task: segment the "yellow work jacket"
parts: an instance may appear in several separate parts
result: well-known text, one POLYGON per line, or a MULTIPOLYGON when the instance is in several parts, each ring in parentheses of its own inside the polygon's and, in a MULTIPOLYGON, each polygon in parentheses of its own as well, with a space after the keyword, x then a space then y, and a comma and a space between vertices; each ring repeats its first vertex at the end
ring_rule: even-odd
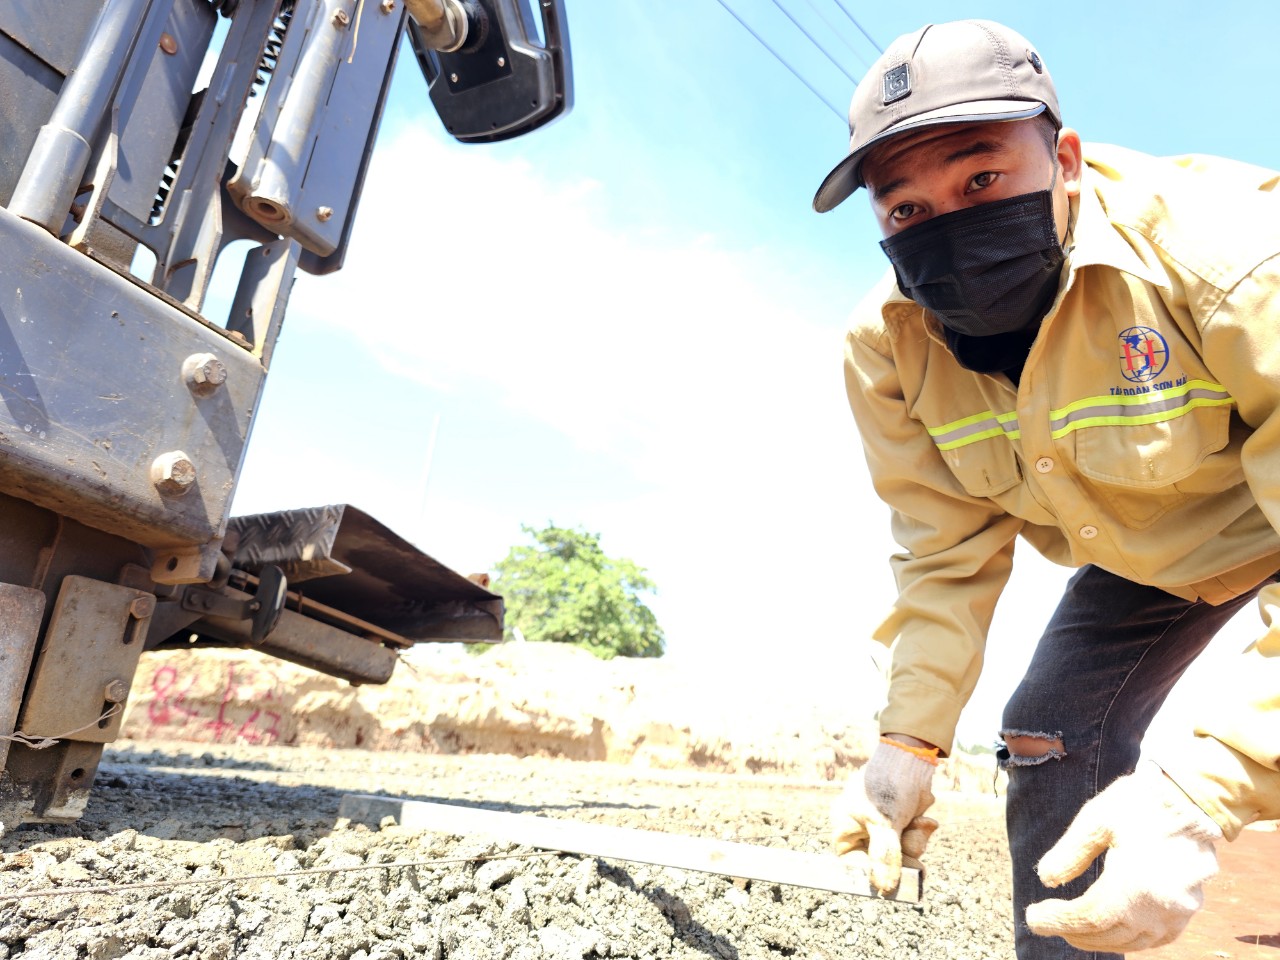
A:
POLYGON ((1002 374, 980 374, 960 367, 948 350, 935 317, 899 292, 891 272, 856 309, 846 344, 846 385, 876 490, 891 509, 893 534, 904 551, 890 558, 900 593, 875 636, 893 647, 888 703, 881 715, 881 730, 911 734, 949 750, 960 711, 975 686, 993 610, 1008 577, 1018 534, 1050 560, 1073 567, 1091 563, 1135 582, 1216 604, 1238 595, 1280 570, 1280 210, 1277 173, 1216 158, 1159 159, 1115 147, 1089 146, 1062 279, 1016 386, 1002 374))

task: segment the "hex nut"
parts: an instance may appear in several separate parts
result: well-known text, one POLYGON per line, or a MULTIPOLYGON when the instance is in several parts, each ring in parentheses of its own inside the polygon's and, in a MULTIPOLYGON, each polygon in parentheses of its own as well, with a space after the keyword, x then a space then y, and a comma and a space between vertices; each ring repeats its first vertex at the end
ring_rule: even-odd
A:
POLYGON ((108 682, 105 686, 103 695, 106 702, 111 703, 123 703, 129 694, 129 686, 123 679, 117 678, 108 682))
POLYGON ((155 596, 138 596, 130 603, 130 615, 136 619, 144 619, 150 617, 154 612, 156 603, 155 596))
POLYGON ((185 495, 194 485, 197 478, 195 465, 183 451, 171 451, 156 457, 151 466, 151 480, 161 495, 176 496, 185 495))
POLYGON ((226 382, 228 375, 227 366, 213 353, 197 353, 186 358, 183 363, 182 370, 183 379, 193 394, 203 397, 211 395, 226 382))

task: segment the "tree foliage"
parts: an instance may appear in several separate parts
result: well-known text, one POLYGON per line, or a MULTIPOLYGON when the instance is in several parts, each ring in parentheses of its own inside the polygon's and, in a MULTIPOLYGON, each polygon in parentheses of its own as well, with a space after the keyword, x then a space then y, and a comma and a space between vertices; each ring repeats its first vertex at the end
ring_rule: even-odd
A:
POLYGON ((534 540, 532 545, 515 545, 497 566, 493 589, 505 598, 507 638, 517 626, 527 640, 574 643, 605 659, 615 656, 660 657, 665 651, 665 636, 655 617, 639 594, 655 592, 655 586, 644 570, 628 558, 609 558, 600 547, 598 534, 548 525, 545 529, 521 528, 534 540))

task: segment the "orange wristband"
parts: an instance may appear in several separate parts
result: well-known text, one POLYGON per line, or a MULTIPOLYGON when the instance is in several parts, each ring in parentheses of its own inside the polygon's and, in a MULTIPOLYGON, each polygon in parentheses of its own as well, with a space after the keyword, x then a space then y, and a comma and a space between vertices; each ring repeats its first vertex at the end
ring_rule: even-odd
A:
POLYGON ((934 766, 938 765, 940 751, 939 747, 915 747, 881 735, 880 742, 897 748, 912 754, 922 760, 934 766))

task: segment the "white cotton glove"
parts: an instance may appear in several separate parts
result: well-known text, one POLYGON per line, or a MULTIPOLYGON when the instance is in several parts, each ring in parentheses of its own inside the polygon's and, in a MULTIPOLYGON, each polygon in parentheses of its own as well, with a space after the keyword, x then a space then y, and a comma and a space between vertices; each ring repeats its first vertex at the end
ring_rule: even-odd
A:
POLYGON ((1160 946, 1176 939, 1203 902, 1202 883, 1218 872, 1214 841, 1222 839, 1222 830, 1171 781, 1156 764, 1145 761, 1133 775, 1122 777, 1087 803, 1062 837, 1044 856, 1036 868, 1044 884, 1053 888, 1080 876, 1099 853, 1108 852, 1100 878, 1076 900, 1047 900, 1028 906, 1025 919, 1033 932, 1042 936, 1060 936, 1081 950, 1123 953, 1160 946))
POLYGON ((897 888, 900 879, 903 855, 915 858, 921 857, 937 822, 921 816, 934 801, 930 786, 936 763, 923 759, 919 755, 882 740, 868 762, 850 776, 841 795, 833 802, 831 809, 832 844, 837 855, 853 854, 869 858, 871 884, 883 895, 897 888))

